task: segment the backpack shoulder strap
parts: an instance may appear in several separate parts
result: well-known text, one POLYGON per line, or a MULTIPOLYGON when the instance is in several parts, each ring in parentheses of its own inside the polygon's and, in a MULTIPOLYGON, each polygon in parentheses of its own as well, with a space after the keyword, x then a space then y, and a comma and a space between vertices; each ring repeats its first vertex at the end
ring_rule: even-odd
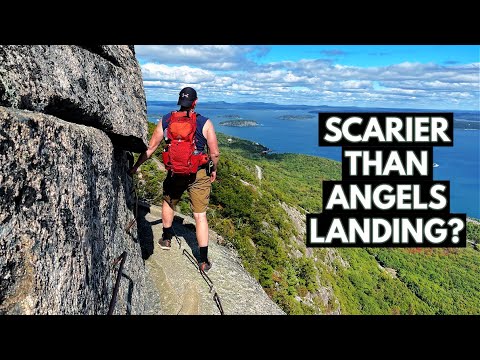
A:
POLYGON ((174 118, 176 111, 172 111, 171 110, 170 115, 166 121, 167 126, 168 126, 172 119, 173 118, 174 118))

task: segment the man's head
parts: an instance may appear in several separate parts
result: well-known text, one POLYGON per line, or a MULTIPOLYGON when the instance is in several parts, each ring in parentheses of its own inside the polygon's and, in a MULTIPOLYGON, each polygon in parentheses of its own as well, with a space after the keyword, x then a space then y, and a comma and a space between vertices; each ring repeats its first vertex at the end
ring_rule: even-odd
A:
POLYGON ((196 103, 197 98, 197 94, 195 90, 193 88, 189 87, 185 87, 180 91, 179 96, 179 101, 178 99, 177 105, 179 105, 185 108, 193 108, 196 103))

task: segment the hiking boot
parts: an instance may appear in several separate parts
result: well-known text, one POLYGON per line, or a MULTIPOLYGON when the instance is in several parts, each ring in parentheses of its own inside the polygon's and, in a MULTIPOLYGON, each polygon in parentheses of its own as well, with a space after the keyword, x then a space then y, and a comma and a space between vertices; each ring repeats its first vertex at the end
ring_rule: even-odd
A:
POLYGON ((171 246, 171 240, 169 239, 160 239, 159 242, 160 248, 164 250, 170 250, 171 246))
POLYGON ((164 233, 158 243, 159 243, 161 249, 166 250, 170 250, 171 246, 171 242, 172 236, 171 234, 166 234, 164 233))
POLYGON ((207 262, 200 262, 199 265, 199 269, 200 271, 204 271, 205 273, 209 271, 211 269, 212 265, 213 264, 209 261, 207 262))

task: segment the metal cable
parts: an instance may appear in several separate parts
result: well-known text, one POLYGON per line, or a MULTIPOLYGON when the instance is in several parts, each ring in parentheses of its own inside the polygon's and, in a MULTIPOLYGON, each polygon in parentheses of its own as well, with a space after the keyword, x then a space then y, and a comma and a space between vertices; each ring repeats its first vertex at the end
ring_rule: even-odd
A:
POLYGON ((125 230, 128 234, 129 231, 132 227, 137 221, 138 213, 138 197, 135 181, 132 176, 132 184, 133 184, 131 193, 135 194, 134 195, 135 202, 134 213, 134 217, 127 225, 125 229, 125 230))
POLYGON ((107 315, 112 315, 115 308, 118 292, 122 273, 125 261, 127 256, 127 252, 125 250, 119 257, 114 260, 113 265, 114 267, 120 260, 120 265, 117 274, 117 276, 112 296, 110 303, 109 308, 107 315))
POLYGON ((202 277, 205 281, 209 287, 209 293, 213 293, 213 299, 215 303, 215 304, 219 310, 221 315, 225 315, 221 302, 219 295, 214 286, 213 282, 204 271, 198 268, 198 262, 193 255, 189 253, 185 248, 182 252, 192 264, 195 265, 202 277))

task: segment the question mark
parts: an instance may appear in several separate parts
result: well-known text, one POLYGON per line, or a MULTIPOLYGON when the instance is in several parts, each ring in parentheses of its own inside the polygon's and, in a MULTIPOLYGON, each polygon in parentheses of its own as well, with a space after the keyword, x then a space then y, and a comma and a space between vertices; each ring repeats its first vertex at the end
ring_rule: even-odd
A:
POLYGON ((459 238, 458 234, 465 226, 462 220, 458 218, 452 218, 446 223, 452 227, 452 241, 453 243, 457 243, 459 242, 459 238))

